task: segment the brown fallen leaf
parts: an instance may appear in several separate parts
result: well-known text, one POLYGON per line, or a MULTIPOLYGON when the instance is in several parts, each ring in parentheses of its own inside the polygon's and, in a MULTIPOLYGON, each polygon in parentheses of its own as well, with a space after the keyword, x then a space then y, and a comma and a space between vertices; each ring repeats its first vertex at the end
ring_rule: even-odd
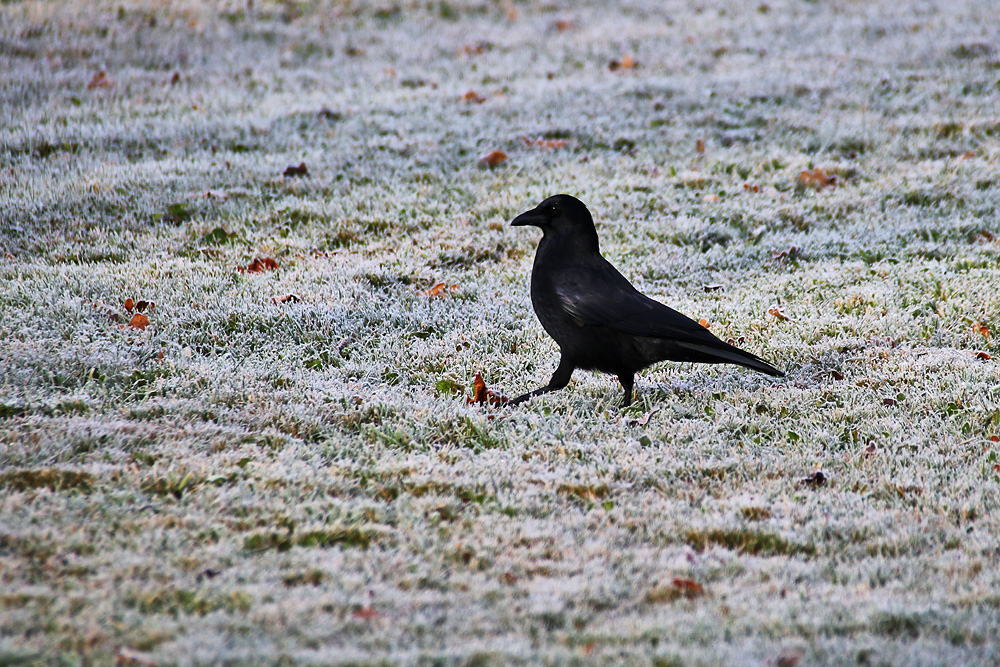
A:
POLYGON ((447 285, 447 283, 442 282, 437 284, 425 291, 418 291, 417 294, 432 297, 443 296, 458 289, 458 284, 447 285))
POLYGON ((795 258, 801 256, 802 248, 796 245, 792 245, 786 250, 771 249, 771 260, 772 262, 795 258))
POLYGON ((114 661, 114 667, 156 667, 160 664, 154 659, 152 655, 125 647, 121 647, 116 650, 114 661))
POLYGON ((751 191, 755 193, 760 192, 760 186, 755 184, 745 183, 743 185, 744 190, 751 191))
POLYGON ((488 388, 480 373, 477 371, 474 381, 474 396, 467 398, 467 403, 472 404, 487 404, 497 406, 501 405, 509 401, 510 399, 494 392, 488 388))
POLYGON ((646 426, 653 415, 660 409, 655 408, 654 409, 640 417, 636 419, 631 419, 627 421, 627 424, 631 426, 636 425, 642 426, 646 426))
POLYGON ((92 79, 87 83, 87 89, 91 90, 99 88, 110 88, 114 86, 114 80, 108 75, 106 71, 99 71, 93 75, 92 79))
POLYGON ((631 54, 626 54, 619 60, 611 60, 608 66, 610 71, 629 70, 639 67, 639 63, 634 58, 631 54))
POLYGON ((783 306, 778 305, 774 305, 768 309, 768 313, 775 317, 780 321, 787 321, 793 319, 785 313, 783 306))
POLYGON ((470 90, 464 94, 462 98, 466 103, 470 103, 481 104, 486 101, 487 97, 480 95, 473 90, 470 90))
POLYGON ((309 175, 309 171, 305 162, 301 162, 298 166, 289 166, 284 170, 283 175, 286 177, 303 177, 309 175))
POLYGON ((806 477, 800 480, 800 483, 811 488, 818 488, 825 485, 828 481, 828 477, 821 471, 817 471, 806 477))
POLYGON ((497 150, 489 153, 484 156, 479 160, 479 165, 491 168, 495 167, 506 161, 508 156, 502 151, 497 150))
POLYGON ((527 147, 536 147, 546 149, 556 149, 564 147, 568 141, 559 139, 549 139, 540 137, 533 139, 522 135, 521 139, 527 147))
POLYGON ((559 19, 554 22, 553 26, 557 32, 565 32, 576 27, 574 21, 566 19, 559 19))
POLYGON ((991 357, 992 358, 990 354, 984 351, 978 351, 975 355, 977 359, 984 360, 991 360, 991 357))
POLYGON ((135 304, 134 303, 133 299, 129 298, 127 298, 124 303, 124 309, 130 313, 132 312, 135 304))
POLYGON ((828 175, 824 170, 819 167, 815 167, 812 171, 801 171, 798 178, 801 184, 808 187, 812 187, 818 190, 824 187, 836 185, 836 176, 828 175))
POLYGON ((151 311, 155 308, 155 304, 156 303, 144 300, 140 300, 134 303, 135 311, 140 313, 146 311, 147 309, 151 311))
POLYGON ((700 154, 704 154, 706 149, 704 140, 701 138, 696 139, 696 151, 700 154))
POLYGON ((291 293, 285 295, 272 297, 271 302, 276 305, 282 303, 295 303, 301 301, 301 299, 298 295, 291 293))
POLYGON ((374 609, 373 605, 367 604, 352 612, 352 618, 369 622, 383 617, 383 614, 374 609))
POLYGON ((672 586, 685 597, 689 599, 692 599, 701 595, 704 593, 703 587, 694 580, 681 578, 674 578, 672 581, 672 586))
POLYGON ((131 319, 127 325, 135 329, 143 330, 149 325, 149 321, 148 317, 140 313, 136 313, 131 319))
POLYGON ((988 340, 991 338, 991 332, 989 328, 985 323, 979 322, 975 322, 973 325, 973 330, 978 333, 984 337, 988 340))
POLYGON ((263 258, 257 257, 246 267, 238 267, 238 272, 255 273, 261 273, 270 270, 276 270, 279 266, 275 260, 267 257, 263 258))
POLYGON ((710 329, 710 323, 707 319, 701 318, 699 321, 699 325, 700 325, 706 329, 710 329))

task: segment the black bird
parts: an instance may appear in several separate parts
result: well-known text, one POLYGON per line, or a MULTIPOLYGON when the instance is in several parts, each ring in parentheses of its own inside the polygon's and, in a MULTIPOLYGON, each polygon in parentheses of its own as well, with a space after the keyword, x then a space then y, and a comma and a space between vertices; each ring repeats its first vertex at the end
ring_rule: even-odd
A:
POLYGON ((565 387, 576 368, 599 370, 616 375, 624 389, 623 407, 631 404, 635 372, 660 361, 738 364, 776 377, 785 375, 755 355, 723 342, 698 323, 676 311, 642 294, 600 254, 598 237, 591 214, 583 203, 572 196, 561 194, 550 197, 533 209, 518 216, 511 222, 512 226, 537 226, 544 232, 535 256, 531 275, 530 292, 533 308, 543 327, 561 348, 560 362, 548 384, 508 401, 512 406, 533 397, 565 387))

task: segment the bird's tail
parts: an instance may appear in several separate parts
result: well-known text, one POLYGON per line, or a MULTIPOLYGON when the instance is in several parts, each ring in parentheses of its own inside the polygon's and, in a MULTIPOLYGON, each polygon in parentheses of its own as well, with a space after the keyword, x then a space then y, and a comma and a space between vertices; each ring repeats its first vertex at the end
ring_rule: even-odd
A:
POLYGON ((698 361, 704 363, 730 363, 739 365, 776 377, 784 377, 784 373, 772 366, 762 359, 753 354, 724 343, 725 347, 718 347, 693 343, 685 342, 680 345, 698 353, 700 357, 698 361))

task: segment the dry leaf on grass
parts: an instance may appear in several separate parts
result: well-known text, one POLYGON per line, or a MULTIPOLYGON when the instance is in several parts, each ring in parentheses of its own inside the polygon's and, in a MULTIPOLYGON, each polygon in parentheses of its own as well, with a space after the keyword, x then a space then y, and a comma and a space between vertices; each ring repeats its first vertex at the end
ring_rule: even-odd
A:
POLYGON ((418 291, 417 294, 432 297, 443 296, 458 289, 458 284, 447 285, 447 283, 442 282, 437 284, 425 291, 418 291))
POLYGON ((799 481, 800 483, 811 488, 818 488, 825 485, 828 481, 829 478, 821 471, 817 471, 799 481))
POLYGON ((788 321, 792 319, 789 315, 786 314, 783 306, 777 305, 769 307, 768 312, 769 314, 775 317, 780 321, 788 321))
POLYGON ((576 27, 574 21, 565 19, 559 19, 554 22, 553 26, 557 32, 565 32, 576 27))
POLYGON ((701 138, 696 139, 696 151, 700 154, 704 154, 706 149, 704 140, 701 138))
POLYGON ((535 147, 547 149, 556 149, 564 147, 568 141, 560 139, 551 139, 540 137, 533 139, 522 135, 521 139, 527 147, 535 147))
POLYGON ((639 67, 639 63, 634 58, 631 54, 626 54, 619 60, 611 60, 608 66, 610 71, 629 70, 639 67))
POLYGON ((672 581, 673 588, 680 592, 685 597, 689 599, 700 596, 705 593, 703 587, 694 580, 681 578, 674 578, 672 581))
POLYGON ((282 303, 295 303, 301 301, 301 297, 292 293, 290 293, 285 295, 272 297, 271 302, 276 305, 282 303))
POLYGON ((698 323, 703 327, 706 329, 710 329, 711 326, 709 321, 707 319, 701 318, 698 323))
POLYGON ((828 175, 824 170, 819 167, 815 167, 812 171, 801 171, 798 178, 800 184, 807 187, 811 187, 818 190, 828 186, 836 186, 836 176, 828 175))
POLYGON ((268 257, 263 258, 257 257, 246 267, 238 267, 238 272, 255 273, 261 273, 266 271, 275 270, 279 267, 278 263, 273 259, 268 257))
POLYGON ((289 166, 284 170, 283 175, 286 177, 303 177, 309 175, 309 171, 305 162, 301 162, 298 166, 289 166))
POLYGON ((477 372, 474 381, 474 396, 467 398, 467 403, 472 404, 488 404, 498 406, 508 402, 509 398, 494 392, 488 388, 480 373, 477 372))
POLYGON ((352 612, 352 617, 357 620, 370 621, 376 620, 383 617, 384 615, 376 610, 372 605, 368 604, 352 612))
POLYGON ((975 353, 976 358, 982 360, 991 360, 991 355, 984 351, 979 351, 975 353))
POLYGON ((114 81, 105 71, 101 71, 94 74, 92 78, 87 85, 87 89, 91 90, 99 88, 110 88, 114 86, 114 81))
POLYGON ((140 313, 136 313, 131 319, 128 324, 129 327, 136 329, 143 330, 149 325, 149 321, 148 317, 140 313))
POLYGON ((973 325, 973 330, 978 333, 984 337, 988 340, 991 338, 991 332, 989 328, 985 323, 979 322, 975 322, 973 325))
POLYGON ((479 165, 491 168, 496 167, 506 161, 508 157, 504 152, 497 150, 489 153, 482 157, 479 161, 479 165))
POLYGON ((470 90, 464 94, 462 98, 466 103, 470 103, 481 104, 486 101, 486 97, 479 94, 473 90, 470 90))

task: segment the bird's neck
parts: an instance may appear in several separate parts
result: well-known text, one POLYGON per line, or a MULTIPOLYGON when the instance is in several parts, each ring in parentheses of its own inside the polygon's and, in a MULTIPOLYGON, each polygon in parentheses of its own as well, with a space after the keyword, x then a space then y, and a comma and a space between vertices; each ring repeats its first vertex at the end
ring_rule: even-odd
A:
POLYGON ((546 230, 540 240, 536 254, 536 260, 543 259, 547 263, 571 263, 575 261, 584 261, 596 257, 600 257, 599 241, 595 229, 592 234, 566 234, 553 230, 546 230))

